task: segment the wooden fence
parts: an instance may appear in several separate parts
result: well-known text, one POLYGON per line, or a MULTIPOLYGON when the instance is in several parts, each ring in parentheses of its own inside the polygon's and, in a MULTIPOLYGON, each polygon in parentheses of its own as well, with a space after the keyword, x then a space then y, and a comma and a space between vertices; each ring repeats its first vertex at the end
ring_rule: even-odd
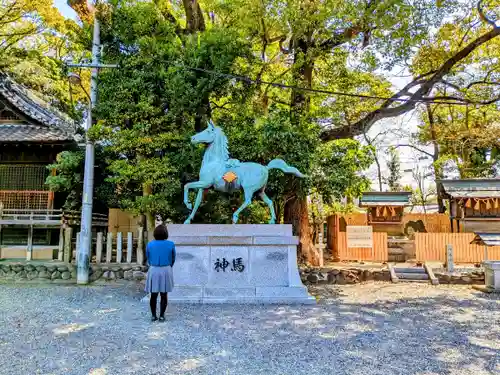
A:
MULTIPOLYGON (((485 260, 485 250, 484 246, 470 244, 475 235, 472 233, 416 233, 415 238, 416 258, 420 261, 439 261, 444 263, 446 260, 446 245, 452 245, 454 262, 459 263, 479 263, 485 260)), ((500 247, 489 247, 487 250, 488 259, 500 259, 500 247)))
POLYGON ((363 226, 367 225, 367 217, 366 213, 353 213, 349 214, 341 215, 341 220, 345 221, 345 224, 349 226, 363 226))
POLYGON ((450 233, 451 231, 450 220, 448 215, 444 214, 435 213, 431 214, 413 213, 404 213, 403 218, 403 229, 408 222, 412 221, 416 222, 420 220, 424 223, 425 229, 427 233, 450 233))
MULTIPOLYGON (((108 232, 105 237, 103 232, 97 232, 97 238, 92 243, 90 257, 90 261, 97 264, 104 263, 132 263, 143 264, 145 256, 144 251, 145 234, 142 228, 139 228, 136 235, 131 232, 124 233, 120 232, 115 234, 108 232)), ((73 241, 73 233, 72 228, 65 228, 64 233, 63 246, 59 246, 58 260, 70 263, 77 262, 76 255, 80 240, 80 232, 76 236, 76 241, 73 241)))
POLYGON ((367 248, 347 248, 347 239, 346 232, 339 232, 338 241, 338 253, 341 261, 353 261, 360 260, 379 261, 384 262, 388 260, 388 250, 387 233, 381 232, 377 232, 373 233, 373 249, 367 248))

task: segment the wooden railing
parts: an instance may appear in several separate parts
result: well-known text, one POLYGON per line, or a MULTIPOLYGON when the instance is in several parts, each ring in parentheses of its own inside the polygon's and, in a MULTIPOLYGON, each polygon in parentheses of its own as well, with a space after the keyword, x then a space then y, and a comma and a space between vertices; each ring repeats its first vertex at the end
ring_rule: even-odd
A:
MULTIPOLYGON (((139 228, 136 234, 129 232, 124 234, 120 232, 115 235, 109 231, 106 236, 103 232, 97 232, 97 236, 92 243, 90 255, 90 262, 98 264, 105 263, 111 263, 144 264, 144 246, 145 234, 142 228, 139 228)), ((63 245, 59 247, 58 260, 70 263, 77 263, 77 251, 80 241, 80 233, 76 233, 76 240, 73 241, 73 228, 66 228, 64 231, 63 245)))
MULTIPOLYGON (((45 209, 2 209, 0 204, 0 225, 36 225, 53 226, 68 225, 68 226, 80 224, 81 213, 77 211, 49 210, 45 209)), ((107 215, 95 213, 92 216, 92 226, 107 227, 107 215)))
POLYGON ((4 209, 17 209, 22 207, 28 209, 40 210, 45 209, 50 209, 53 202, 54 193, 50 191, 28 190, 0 190, 0 204, 3 205, 4 209))

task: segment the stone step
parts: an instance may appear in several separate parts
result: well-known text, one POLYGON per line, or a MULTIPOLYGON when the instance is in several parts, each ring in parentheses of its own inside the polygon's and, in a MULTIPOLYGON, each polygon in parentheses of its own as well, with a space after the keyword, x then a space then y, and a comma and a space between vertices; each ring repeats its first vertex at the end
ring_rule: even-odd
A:
POLYGON ((404 255, 405 253, 404 249, 399 247, 390 247, 392 248, 388 248, 388 254, 391 255, 404 255))
POLYGON ((427 274, 413 273, 396 273, 397 277, 401 280, 429 280, 429 278, 427 274))
POLYGON ((410 267, 406 268, 394 268, 394 269, 397 274, 402 273, 422 274, 426 274, 426 272, 424 268, 422 267, 410 267))
POLYGON ((406 256, 404 255, 393 255, 389 254, 388 259, 389 262, 405 262, 406 260, 406 256))

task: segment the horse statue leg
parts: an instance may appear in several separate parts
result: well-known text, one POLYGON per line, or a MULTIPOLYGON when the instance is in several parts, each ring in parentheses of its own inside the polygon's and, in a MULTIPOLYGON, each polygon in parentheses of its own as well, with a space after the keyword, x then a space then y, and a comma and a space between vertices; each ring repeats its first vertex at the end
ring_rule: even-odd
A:
POLYGON ((195 204, 190 214, 186 220, 185 220, 184 224, 190 224, 192 219, 193 219, 201 203, 203 195, 203 189, 198 189, 197 198, 196 196, 195 204))
POLYGON ((237 223, 239 218, 239 214, 247 207, 251 204, 253 195, 255 191, 255 190, 249 191, 251 190, 247 190, 243 187, 245 197, 245 201, 244 202, 236 211, 233 215, 232 222, 233 220, 233 225, 237 223))
POLYGON ((269 222, 269 224, 275 224, 276 220, 276 216, 273 203, 271 199, 267 196, 264 189, 259 193, 259 194, 261 198, 268 206, 270 210, 271 218, 269 222))
POLYGON ((184 203, 188 209, 192 210, 189 216, 184 223, 189 224, 196 212, 201 202, 203 194, 203 189, 207 188, 211 186, 211 182, 201 181, 197 181, 195 182, 187 183, 184 187, 184 203), (194 210, 191 203, 189 200, 189 189, 198 189, 197 197, 196 198, 194 210))

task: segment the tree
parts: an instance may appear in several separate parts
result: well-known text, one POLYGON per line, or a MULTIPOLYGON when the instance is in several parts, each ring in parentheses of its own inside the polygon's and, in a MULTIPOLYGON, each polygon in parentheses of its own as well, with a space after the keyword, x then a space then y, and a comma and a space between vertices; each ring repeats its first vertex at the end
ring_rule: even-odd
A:
POLYGON ((432 202, 432 198, 436 195, 435 189, 427 186, 426 182, 428 178, 433 176, 432 172, 427 172, 426 168, 422 168, 418 166, 416 166, 412 173, 413 178, 417 185, 417 189, 411 189, 412 193, 413 193, 411 199, 412 206, 422 206, 424 212, 426 215, 427 211, 426 206, 432 202))
MULTIPOLYGON (((443 80, 454 74, 465 60, 489 46, 500 32, 488 17, 491 9, 477 11, 487 21, 474 26, 473 19, 455 20, 465 35, 463 45, 451 44, 436 61, 436 66, 426 66, 418 56, 412 62, 411 72, 417 78, 400 92, 393 93, 390 83, 376 70, 411 61, 417 48, 422 52, 433 38, 433 29, 443 28, 443 19, 455 17, 460 1, 409 0, 309 1, 290 0, 284 3, 272 0, 230 1, 209 0, 174 3, 159 0, 152 2, 111 1, 109 9, 101 11, 107 57, 125 67, 122 71, 106 73, 102 87, 107 104, 103 104, 100 130, 114 147, 119 147, 124 161, 114 172, 119 179, 124 167, 136 166, 160 155, 166 159, 154 164, 155 171, 164 173, 155 180, 142 182, 143 196, 156 195, 161 187, 159 180, 173 178, 182 171, 183 182, 193 179, 199 167, 191 162, 200 150, 182 153, 186 146, 181 140, 202 128, 205 119, 212 117, 229 129, 228 123, 237 118, 246 131, 227 131, 231 138, 253 138, 257 145, 265 145, 255 132, 256 123, 276 126, 275 119, 288 119, 281 128, 284 133, 269 140, 280 140, 274 150, 254 147, 262 152, 257 160, 273 153, 290 152, 290 147, 283 146, 283 140, 301 140, 293 155, 307 155, 300 163, 306 174, 313 169, 319 142, 309 139, 312 133, 323 142, 364 134, 378 120, 399 115, 415 108, 419 102, 436 101, 433 90, 443 80), (309 91, 315 88, 347 94, 330 96, 309 91), (231 80, 221 74, 252 76, 257 84, 246 78, 231 80), (117 86, 120 103, 111 105, 111 99, 117 86), (271 83, 284 83, 294 86, 289 92, 271 83), (164 136, 170 143, 168 148, 155 140, 164 136), (115 136, 110 129, 120 130, 115 136)), ((305 254, 312 253, 308 224, 307 194, 314 188, 314 180, 274 187, 285 222, 293 222, 305 254)), ((121 184, 142 184, 133 177, 146 174, 127 172, 121 184)), ((459 100, 453 95, 438 99, 448 103, 459 100)), ((462 103, 475 100, 467 97, 459 97, 462 103)), ((173 199, 174 189, 164 193, 173 199)))
MULTIPOLYGON (((412 147, 433 158, 433 165, 439 210, 444 213, 445 208, 440 181, 447 173, 458 174, 461 178, 480 177, 490 177, 494 175, 497 163, 498 133, 497 125, 498 109, 495 103, 500 97, 498 93, 498 74, 497 63, 500 38, 494 38, 476 47, 475 51, 456 64, 448 75, 440 79, 433 88, 431 95, 439 99, 447 99, 441 104, 428 103, 418 111, 421 123, 416 139, 417 145, 412 147), (418 144, 432 147, 432 151, 428 152, 419 148, 418 144)), ((419 51, 414 61, 415 72, 420 73, 437 69, 454 50, 464 49, 485 27, 483 23, 479 29, 474 15, 467 15, 461 22, 449 23, 442 26, 433 39, 429 40, 419 51)), ((493 21, 489 19, 479 1, 478 13, 489 27, 498 28, 493 21)), ((489 8, 498 12, 498 8, 489 8)))
POLYGON ((395 147, 389 147, 388 151, 389 157, 387 163, 387 167, 389 172, 389 176, 387 177, 386 182, 389 187, 390 191, 401 191, 401 186, 400 182, 401 178, 401 168, 399 154, 395 147))
POLYGON ((74 111, 74 104, 86 101, 86 94, 79 88, 74 88, 71 96, 66 75, 62 65, 63 59, 73 59, 85 56, 85 34, 75 22, 64 18, 54 6, 52 0, 2 0, 0 8, 0 70, 9 74, 18 82, 36 91, 48 102, 71 115, 77 119, 81 119, 79 111, 74 111))
MULTIPOLYGON (((456 76, 457 72, 463 71, 470 58, 482 56, 488 59, 491 55, 484 52, 497 43, 500 29, 491 16, 486 15, 488 10, 484 8, 482 0, 477 3, 476 13, 464 18, 462 11, 453 16, 453 20, 444 24, 440 30, 445 30, 453 38, 453 43, 443 42, 439 49, 426 48, 434 42, 430 37, 421 39, 426 41, 419 46, 420 52, 411 64, 411 70, 414 76, 413 81, 387 99, 375 110, 360 117, 354 122, 326 130, 322 134, 322 139, 326 140, 352 136, 360 135, 380 119, 395 117, 415 109, 419 103, 439 101, 452 103, 473 104, 492 104, 500 99, 494 92, 485 102, 457 92, 456 95, 448 93, 444 96, 438 95, 433 95, 433 89, 439 85, 446 85, 449 79, 456 76), (482 22, 476 22, 478 16, 482 22), (426 55, 427 51, 432 53, 426 55)), ((456 85, 457 89, 469 92, 472 87, 466 85, 456 85)), ((476 84, 488 85, 488 81, 480 80, 476 84)), ((499 8, 493 8, 494 12, 499 13, 499 8)))
POLYGON ((94 138, 107 142, 108 146, 119 158, 110 163, 111 179, 123 191, 133 191, 137 193, 132 198, 127 194, 121 202, 125 207, 146 215, 148 228, 152 228, 154 224, 153 213, 178 221, 187 213, 182 205, 181 192, 182 184, 196 176, 201 160, 201 150, 190 147, 188 140, 197 128, 201 129, 201 119, 207 119, 206 105, 208 98, 224 96, 230 87, 230 82, 226 79, 200 77, 199 73, 178 68, 182 65, 208 67, 222 72, 229 71, 235 59, 246 53, 246 47, 237 36, 227 31, 214 29, 195 35, 186 29, 178 29, 168 16, 169 10, 160 4, 146 3, 120 2, 120 6, 115 6, 101 19, 105 57, 118 64, 121 68, 100 73, 100 100, 95 112, 101 122, 91 130, 94 138))
MULTIPOLYGON (((67 194, 63 205, 63 209, 68 210, 80 210, 82 202, 84 167, 84 160, 85 154, 84 150, 67 150, 57 155, 56 161, 52 164, 47 166, 50 171, 55 170, 55 175, 47 176, 46 183, 50 190, 56 192, 62 192, 67 194)), ((119 203, 116 198, 116 186, 106 181, 108 176, 107 169, 110 158, 115 157, 107 152, 106 148, 100 147, 96 147, 96 159, 97 163, 94 175, 94 184, 95 192, 93 205, 97 211, 104 213, 107 207, 118 207, 119 203)))

